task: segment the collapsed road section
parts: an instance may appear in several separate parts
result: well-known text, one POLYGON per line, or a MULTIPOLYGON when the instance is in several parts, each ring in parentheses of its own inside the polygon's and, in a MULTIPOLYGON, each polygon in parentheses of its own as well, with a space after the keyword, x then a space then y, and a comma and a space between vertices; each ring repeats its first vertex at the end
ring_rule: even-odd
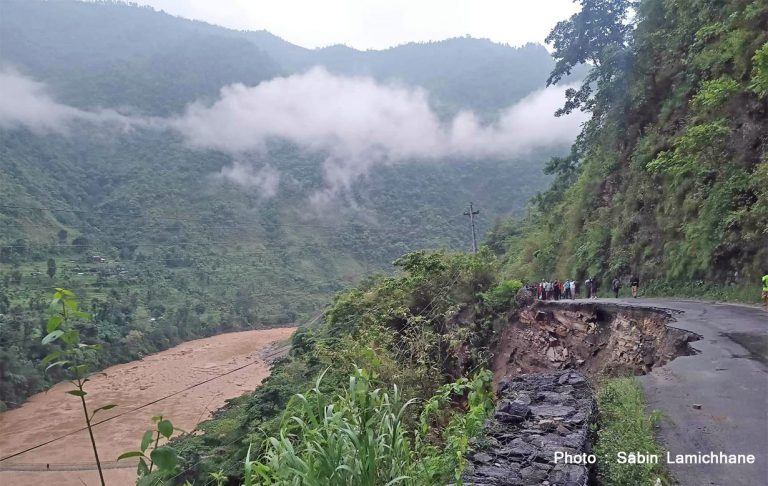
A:
POLYGON ((668 325, 674 318, 674 312, 663 309, 627 307, 616 304, 592 302, 587 303, 541 302, 526 307, 512 315, 502 332, 494 352, 493 366, 496 382, 506 377, 527 373, 563 369, 577 369, 586 375, 641 375, 678 357, 695 354, 689 343, 701 338, 697 334, 677 329, 668 325))
POLYGON ((466 485, 553 485, 584 486, 590 483, 591 465, 561 460, 564 454, 579 458, 591 452, 590 428, 596 421, 596 409, 593 391, 588 380, 598 376, 642 375, 679 357, 697 354, 688 343, 700 339, 700 335, 668 326, 675 318, 675 313, 665 309, 632 307, 600 302, 559 303, 539 302, 525 306, 511 315, 501 331, 493 353, 494 378, 499 401, 496 411, 489 420, 469 459, 469 464, 463 480, 466 485))

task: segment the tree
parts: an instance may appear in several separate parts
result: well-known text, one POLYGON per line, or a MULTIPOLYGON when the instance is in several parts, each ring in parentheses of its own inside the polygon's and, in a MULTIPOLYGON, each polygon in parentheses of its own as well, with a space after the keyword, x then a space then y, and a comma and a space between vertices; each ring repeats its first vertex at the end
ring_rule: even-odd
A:
POLYGON ((75 250, 80 253, 84 253, 87 249, 89 244, 89 240, 82 236, 80 236, 72 240, 72 244, 75 250))
POLYGON ((68 238, 68 234, 67 230, 63 229, 60 229, 57 235, 58 237, 59 244, 66 244, 68 238))
POLYGON ((580 64, 589 63, 594 65, 579 89, 569 88, 566 92, 566 105, 555 113, 558 116, 569 113, 578 108, 584 111, 593 111, 595 100, 592 96, 592 83, 598 83, 598 88, 602 88, 601 84, 612 80, 616 73, 624 70, 627 59, 626 49, 631 28, 625 21, 630 0, 578 0, 583 9, 566 20, 558 22, 546 38, 546 42, 554 47, 553 57, 557 60, 555 67, 547 80, 547 86, 556 84, 571 73, 572 69, 580 64))
POLYGON ((47 272, 48 276, 52 279, 55 276, 57 268, 56 267, 56 263, 54 259, 50 257, 47 261, 47 272))

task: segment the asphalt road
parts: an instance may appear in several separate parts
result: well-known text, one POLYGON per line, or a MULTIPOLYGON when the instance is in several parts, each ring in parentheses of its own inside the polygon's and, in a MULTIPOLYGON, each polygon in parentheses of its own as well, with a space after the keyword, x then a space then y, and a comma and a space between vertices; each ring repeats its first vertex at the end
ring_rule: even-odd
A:
POLYGON ((768 486, 768 313, 756 307, 702 302, 643 298, 637 299, 600 299, 596 302, 618 302, 622 305, 665 308, 680 312, 669 326, 700 334, 703 339, 690 343, 699 354, 680 357, 640 378, 645 389, 650 408, 661 410, 664 414, 659 433, 660 441, 671 454, 723 453, 730 454, 753 454, 757 461, 751 465, 668 464, 668 469, 681 485, 768 486))

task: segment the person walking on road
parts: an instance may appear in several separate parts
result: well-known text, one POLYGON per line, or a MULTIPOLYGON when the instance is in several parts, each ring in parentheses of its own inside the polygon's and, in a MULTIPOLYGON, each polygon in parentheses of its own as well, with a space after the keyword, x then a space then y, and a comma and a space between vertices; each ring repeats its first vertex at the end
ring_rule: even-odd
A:
POLYGON ((632 295, 633 298, 637 298, 638 294, 639 282, 639 277, 635 274, 634 274, 631 279, 630 283, 631 287, 632 295))
POLYGON ((768 309, 768 269, 765 269, 764 274, 761 280, 762 280, 762 300, 767 311, 768 309))
POLYGON ((615 277, 612 282, 612 289, 615 295, 615 299, 619 297, 619 291, 621 287, 621 282, 619 278, 615 277))
POLYGON ((585 281, 586 297, 589 300, 592 296, 592 282, 591 278, 588 277, 585 281))

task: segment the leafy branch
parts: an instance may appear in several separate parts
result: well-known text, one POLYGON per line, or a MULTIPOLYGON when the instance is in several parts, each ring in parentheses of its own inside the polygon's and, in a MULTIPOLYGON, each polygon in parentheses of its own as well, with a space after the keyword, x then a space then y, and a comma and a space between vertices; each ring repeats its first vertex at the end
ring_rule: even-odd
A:
POLYGON ((92 430, 94 417, 98 412, 113 409, 116 404, 109 404, 96 408, 90 414, 85 398, 88 394, 84 389, 91 373, 89 362, 94 353, 101 350, 101 346, 97 344, 93 345, 81 343, 79 331, 74 327, 71 321, 77 319, 90 319, 90 314, 80 311, 78 307, 76 296, 72 291, 62 288, 56 288, 51 304, 54 312, 47 322, 47 334, 42 340, 42 345, 49 345, 58 342, 62 343, 62 348, 47 355, 42 361, 46 372, 59 366, 70 377, 69 381, 75 388, 65 393, 78 397, 80 400, 100 479, 101 485, 105 485, 103 473, 96 443, 92 430))

